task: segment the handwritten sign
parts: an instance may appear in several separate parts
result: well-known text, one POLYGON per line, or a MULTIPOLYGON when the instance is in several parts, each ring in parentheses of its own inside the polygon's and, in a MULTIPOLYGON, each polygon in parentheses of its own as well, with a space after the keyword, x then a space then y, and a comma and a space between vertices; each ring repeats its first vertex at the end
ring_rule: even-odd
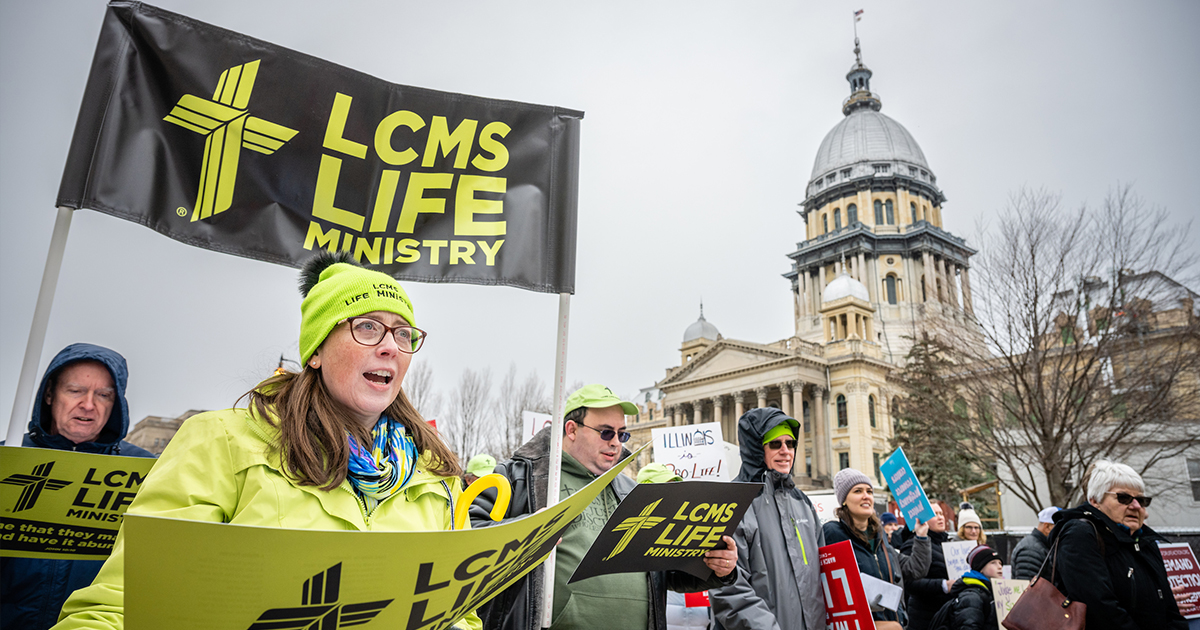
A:
POLYGON ((899 508, 903 513, 910 527, 915 527, 915 521, 927 522, 935 516, 932 507, 902 448, 898 449, 880 465, 880 470, 899 508))
POLYGON ((526 410, 522 412, 524 428, 524 443, 533 438, 538 432, 552 424, 552 416, 549 414, 540 413, 526 410))
POLYGON ((1183 585, 1187 599, 1179 606, 1181 614, 1188 619, 1200 618, 1200 567, 1189 545, 1185 543, 1164 544, 1159 545, 1160 550, 1172 589, 1183 585))
POLYGON ((1028 588, 1030 581, 999 578, 993 578, 991 581, 998 626, 997 630, 1006 630, 1000 624, 1011 610, 1018 600, 1023 592, 1028 588))
POLYGON ((691 481, 639 485, 626 497, 609 518, 570 579, 570 584, 592 576, 616 573, 680 570, 704 579, 712 574, 703 561, 703 554, 710 549, 725 548, 722 536, 732 536, 750 503, 762 490, 762 483, 691 481))
POLYGON ((949 579, 953 581, 958 579, 965 573, 970 570, 970 568, 967 558, 971 550, 978 546, 977 541, 955 541, 941 543, 948 575, 949 579))
POLYGON ((729 473, 724 461, 724 443, 720 423, 703 423, 692 425, 652 429, 654 462, 664 465, 685 480, 698 479, 707 479, 721 481, 729 480, 729 473))
POLYGON ((828 630, 873 630, 875 626, 863 587, 852 544, 849 540, 819 548, 821 567, 821 578, 827 614, 826 626, 828 630))

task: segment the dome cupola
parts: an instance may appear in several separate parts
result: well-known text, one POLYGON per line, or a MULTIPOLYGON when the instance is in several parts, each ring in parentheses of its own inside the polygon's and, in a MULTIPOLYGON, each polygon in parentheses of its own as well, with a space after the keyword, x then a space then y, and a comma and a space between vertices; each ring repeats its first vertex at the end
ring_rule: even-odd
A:
POLYGON ((684 344, 699 339, 707 339, 713 341, 719 340, 720 336, 718 329, 704 318, 703 313, 703 307, 701 302, 699 319, 686 329, 682 340, 684 344))

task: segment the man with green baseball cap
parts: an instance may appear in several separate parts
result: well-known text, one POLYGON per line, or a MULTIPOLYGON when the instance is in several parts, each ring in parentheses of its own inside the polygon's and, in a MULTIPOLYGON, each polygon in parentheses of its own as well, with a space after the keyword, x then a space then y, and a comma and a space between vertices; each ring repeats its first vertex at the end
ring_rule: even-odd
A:
MULTIPOLYGON (((556 550, 552 630, 605 627, 666 630, 666 591, 695 592, 733 583, 738 553, 732 537, 725 537, 727 549, 709 551, 705 560, 713 572, 703 580, 682 572, 626 573, 597 576, 570 584, 566 583, 621 501, 637 486, 635 480, 620 474, 567 529, 556 550)), ((591 383, 568 395, 565 408, 560 498, 570 497, 631 453, 621 445, 631 437, 626 428, 626 415, 636 415, 639 409, 602 385, 591 383)), ((513 458, 497 466, 494 471, 508 477, 512 486, 512 497, 505 519, 526 515, 546 506, 546 488, 550 465, 550 427, 546 427, 514 452, 513 458)), ((540 609, 544 588, 544 573, 538 568, 478 610, 487 629, 532 630, 540 628, 540 609)), ((492 525, 489 515, 497 495, 486 491, 476 499, 470 510, 473 528, 492 525)))
POLYGON ((463 477, 466 484, 469 485, 479 478, 492 473, 496 463, 496 459, 491 455, 484 453, 479 453, 470 459, 464 473, 463 477))

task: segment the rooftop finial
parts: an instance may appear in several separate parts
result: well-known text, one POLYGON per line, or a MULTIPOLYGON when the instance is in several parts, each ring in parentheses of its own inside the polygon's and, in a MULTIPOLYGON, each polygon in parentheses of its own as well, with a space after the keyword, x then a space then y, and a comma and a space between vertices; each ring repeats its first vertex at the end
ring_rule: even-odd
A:
POLYGON ((863 11, 861 9, 854 12, 854 46, 855 63, 846 77, 851 86, 851 95, 843 102, 843 114, 848 115, 859 108, 868 108, 878 112, 881 108, 881 100, 870 91, 869 81, 873 73, 862 62, 861 46, 857 31, 857 23, 861 18, 863 11))
POLYGON ((702 320, 704 319, 703 310, 703 302, 701 298, 700 303, 700 314, 699 319, 702 320))

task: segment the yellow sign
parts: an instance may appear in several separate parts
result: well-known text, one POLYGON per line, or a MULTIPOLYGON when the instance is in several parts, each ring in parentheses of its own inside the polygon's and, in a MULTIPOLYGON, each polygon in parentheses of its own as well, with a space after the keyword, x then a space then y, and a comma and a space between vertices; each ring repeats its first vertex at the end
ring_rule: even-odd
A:
POLYGON ((0 446, 0 557, 15 557, 92 560, 103 560, 109 555, 124 514, 156 460, 148 458, 124 457, 35 448, 0 446))
POLYGON ((337 628, 358 624, 366 629, 443 630, 540 564, 567 527, 634 457, 630 457, 577 493, 553 507, 506 524, 471 530, 424 532, 374 532, 293 530, 168 519, 131 514, 125 518, 125 624, 130 630, 184 627, 195 629, 337 628))

